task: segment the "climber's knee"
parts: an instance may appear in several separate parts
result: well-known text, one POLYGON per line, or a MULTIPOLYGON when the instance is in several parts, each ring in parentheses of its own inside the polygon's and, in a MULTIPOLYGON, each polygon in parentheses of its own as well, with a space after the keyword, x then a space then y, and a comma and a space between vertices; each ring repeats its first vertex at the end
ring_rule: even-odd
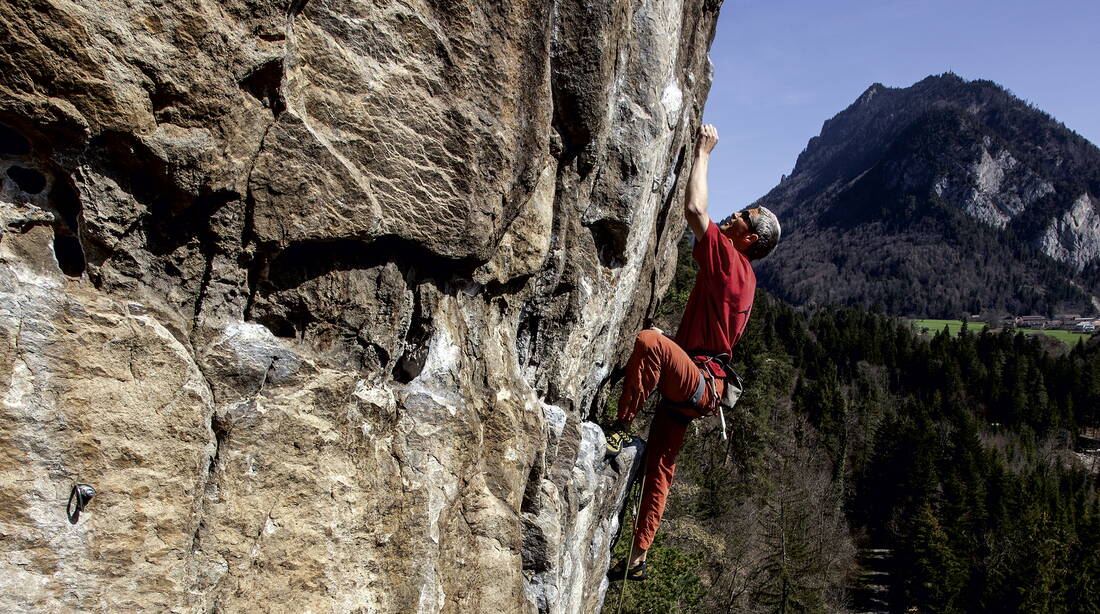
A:
POLYGON ((648 350, 655 348, 659 345, 663 336, 660 332, 654 329, 646 329, 637 334, 635 346, 637 349, 639 346, 648 350))

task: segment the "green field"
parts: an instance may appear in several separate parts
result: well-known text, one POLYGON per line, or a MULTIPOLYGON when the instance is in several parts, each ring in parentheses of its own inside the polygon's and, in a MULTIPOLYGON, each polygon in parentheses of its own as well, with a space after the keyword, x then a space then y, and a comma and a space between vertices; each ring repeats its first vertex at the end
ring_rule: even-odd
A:
POLYGON ((1050 336, 1071 346, 1076 345, 1077 341, 1084 339, 1086 340, 1092 335, 1088 333, 1079 333, 1063 330, 1044 330, 1022 329, 1020 330, 1026 334, 1041 333, 1050 336))
MULTIPOLYGON (((949 334, 956 337, 964 322, 956 320, 909 320, 918 332, 926 331, 930 334, 937 333, 947 326, 949 334)), ((1079 333, 1062 330, 1017 329, 1025 334, 1044 334, 1054 338, 1070 346, 1075 345, 1079 340, 1090 338, 1090 333, 1079 333)), ((968 330, 972 332, 978 332, 987 325, 983 323, 969 323, 968 330)))
MULTIPOLYGON (((941 320, 923 319, 921 320, 910 320, 914 327, 919 332, 926 332, 930 334, 934 334, 940 332, 946 326, 950 335, 957 336, 964 322, 957 320, 941 320)), ((979 332, 986 326, 984 323, 968 323, 967 326, 969 331, 974 333, 979 332)))

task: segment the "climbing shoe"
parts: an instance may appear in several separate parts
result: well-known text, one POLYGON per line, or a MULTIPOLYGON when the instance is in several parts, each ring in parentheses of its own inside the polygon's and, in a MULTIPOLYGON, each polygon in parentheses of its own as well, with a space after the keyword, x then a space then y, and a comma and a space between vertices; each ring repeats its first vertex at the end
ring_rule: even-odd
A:
POLYGON ((613 457, 617 455, 621 452, 623 447, 631 438, 628 432, 620 426, 616 424, 606 434, 606 457, 613 457))
POLYGON ((647 574, 646 566, 646 562, 644 561, 626 571, 626 558, 619 561, 616 565, 609 570, 607 575, 609 580, 614 581, 628 580, 633 581, 641 581, 645 579, 647 574))

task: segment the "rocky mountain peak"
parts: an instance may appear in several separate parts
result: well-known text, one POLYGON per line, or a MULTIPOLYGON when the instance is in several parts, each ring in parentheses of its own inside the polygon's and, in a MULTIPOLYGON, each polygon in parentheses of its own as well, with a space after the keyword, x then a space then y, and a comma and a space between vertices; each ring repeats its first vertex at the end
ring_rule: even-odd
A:
POLYGON ((969 308, 1028 308, 1054 311, 1056 305, 1091 306, 1098 246, 1096 195, 1100 190, 1100 149, 991 81, 968 81, 949 73, 927 78, 907 88, 869 87, 853 104, 824 123, 821 131, 799 156, 792 174, 759 201, 783 215, 793 234, 786 236, 784 253, 764 263, 764 277, 783 289, 779 293, 793 300, 883 302, 904 313, 921 314, 926 305, 948 304, 911 284, 913 254, 894 253, 905 245, 941 243, 955 255, 942 263, 945 269, 975 281, 937 290, 957 297, 948 302, 955 316, 969 308), (826 269, 837 275, 852 274, 860 281, 833 298, 807 289, 818 284, 798 278, 805 267, 793 261, 807 258, 806 248, 790 239, 818 246, 814 260, 832 263, 826 269), (998 276, 1008 288, 991 295, 972 263, 992 260, 1017 271, 998 276), (866 261, 862 252, 868 243, 897 242, 898 249, 884 247, 878 256, 899 262, 886 268, 866 261), (827 247, 815 237, 840 232, 861 234, 860 242, 838 241, 827 247), (876 278, 895 287, 888 296, 857 293, 876 278), (1003 246, 974 253, 973 234, 990 237, 977 243, 1003 246), (1041 254, 1043 273, 1033 270, 1036 256, 1041 254), (860 272, 838 262, 860 261, 860 272), (921 222, 934 217, 936 230, 921 222))
POLYGON ((877 82, 870 85, 857 100, 855 104, 859 104, 862 105, 870 103, 876 94, 885 89, 885 86, 877 82))

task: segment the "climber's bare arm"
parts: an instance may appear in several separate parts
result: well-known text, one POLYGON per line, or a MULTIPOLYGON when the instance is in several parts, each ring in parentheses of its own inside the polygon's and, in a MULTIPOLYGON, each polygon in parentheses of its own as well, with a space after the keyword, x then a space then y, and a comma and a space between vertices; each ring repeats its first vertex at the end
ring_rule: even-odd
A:
POLYGON ((686 189, 685 200, 685 218, 697 238, 701 238, 709 225, 707 175, 710 154, 718 142, 717 129, 712 125, 702 125, 698 131, 695 146, 692 168, 686 189))

